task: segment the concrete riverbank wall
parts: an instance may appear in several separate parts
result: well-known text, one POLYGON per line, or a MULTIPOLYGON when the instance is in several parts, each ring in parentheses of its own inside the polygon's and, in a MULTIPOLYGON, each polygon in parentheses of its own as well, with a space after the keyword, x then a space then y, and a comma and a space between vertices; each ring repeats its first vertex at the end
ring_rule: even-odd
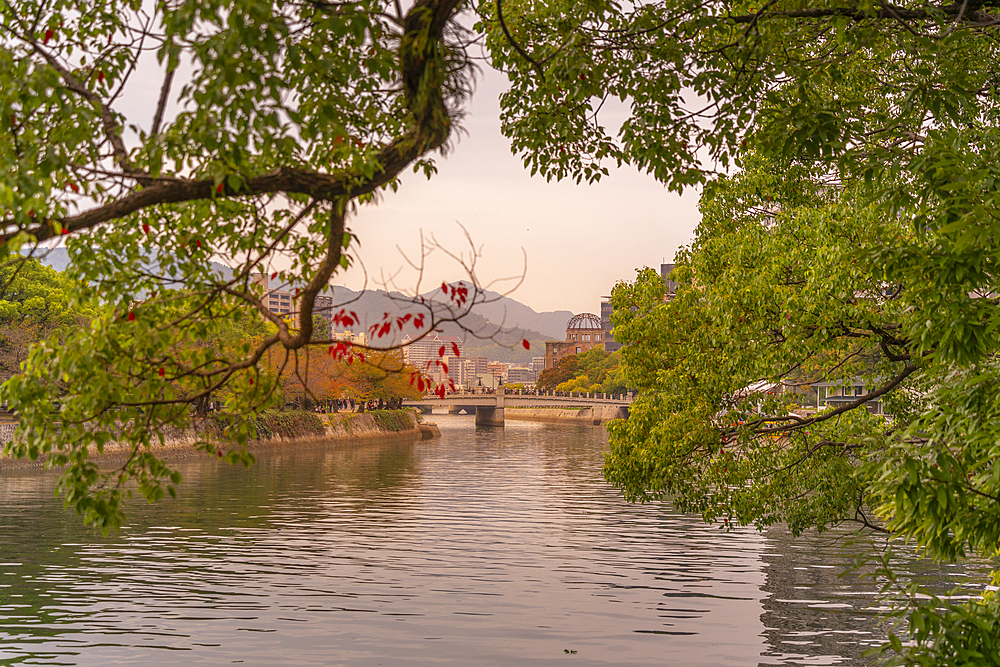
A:
MULTIPOLYGON (((415 414, 408 410, 360 413, 339 413, 316 416, 318 420, 313 426, 271 430, 266 437, 250 441, 246 448, 251 452, 282 448, 300 448, 326 446, 355 446, 370 443, 417 440, 440 436, 440 432, 432 425, 418 424, 415 414)), ((160 459, 171 460, 208 456, 193 445, 200 440, 211 439, 218 433, 213 424, 207 423, 185 431, 169 428, 164 430, 164 445, 154 444, 152 450, 160 459)), ((128 446, 112 442, 105 445, 103 453, 91 455, 94 461, 101 462, 113 462, 121 460, 129 454, 128 446)), ((43 468, 43 460, 13 459, 0 455, 0 471, 14 469, 43 468)), ((14 437, 16 424, 3 422, 0 426, 0 446, 14 437)))
POLYGON ((505 418, 511 420, 554 422, 563 422, 598 425, 603 424, 612 419, 621 418, 626 416, 621 408, 617 406, 597 406, 588 408, 574 409, 540 407, 530 408, 520 408, 506 407, 505 412, 505 418))

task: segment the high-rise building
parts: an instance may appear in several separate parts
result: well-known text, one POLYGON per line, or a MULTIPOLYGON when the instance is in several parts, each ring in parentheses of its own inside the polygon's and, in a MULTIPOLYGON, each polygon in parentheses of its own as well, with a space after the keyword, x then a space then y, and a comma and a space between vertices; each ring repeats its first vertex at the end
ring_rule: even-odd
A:
MULTIPOLYGON (((255 274, 253 278, 254 283, 263 287, 264 291, 262 301, 269 311, 275 314, 291 316, 298 312, 297 304, 298 296, 292 292, 282 289, 269 289, 269 277, 265 274, 255 274)), ((316 295, 314 302, 313 312, 319 314, 328 322, 332 322, 334 303, 333 297, 324 295, 316 295)))
POLYGON ((418 339, 412 339, 410 335, 406 335, 403 339, 403 354, 406 361, 419 370, 429 372, 438 368, 435 361, 442 361, 445 356, 455 356, 455 346, 458 350, 458 357, 461 358, 463 347, 462 338, 442 336, 435 334, 418 339))
POLYGON ((469 357, 465 359, 471 366, 471 371, 473 375, 482 375, 487 373, 487 367, 488 361, 486 357, 482 356, 478 356, 474 357, 469 357))
POLYGON ((531 368, 536 375, 540 373, 544 370, 545 366, 545 356, 539 356, 537 357, 532 357, 532 361, 531 368))
POLYGON ((512 384, 534 385, 537 379, 537 373, 531 369, 522 367, 509 367, 507 370, 507 383, 512 384))
POLYGON ((503 383, 507 375, 507 365, 501 362, 489 362, 487 365, 487 374, 491 374, 494 379, 494 386, 498 386, 503 383))
POLYGON ((601 322, 604 335, 604 340, 603 342, 605 351, 609 353, 619 350, 621 348, 621 344, 614 340, 612 332, 612 326, 610 318, 614 310, 613 306, 610 301, 610 297, 602 297, 601 308, 601 322))
POLYGON ((665 294, 665 298, 669 300, 673 298, 676 292, 677 282, 673 281, 670 277, 675 267, 675 264, 672 263, 668 264, 660 264, 660 273, 661 277, 664 281, 666 293, 665 294))

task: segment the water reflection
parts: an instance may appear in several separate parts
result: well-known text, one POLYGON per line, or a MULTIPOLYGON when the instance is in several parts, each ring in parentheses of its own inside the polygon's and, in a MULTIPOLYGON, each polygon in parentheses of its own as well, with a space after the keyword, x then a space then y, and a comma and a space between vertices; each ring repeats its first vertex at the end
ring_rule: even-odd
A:
POLYGON ((859 664, 859 651, 882 636, 869 611, 871 582, 836 578, 853 553, 843 540, 793 538, 781 531, 724 533, 660 504, 626 506, 599 476, 606 440, 600 427, 510 422, 505 430, 475 428, 471 417, 438 417, 441 440, 354 448, 266 451, 250 471, 207 461, 181 462, 185 480, 179 500, 133 508, 130 527, 108 540, 87 531, 51 497, 52 475, 32 472, 0 476, 0 664, 168 664, 423 665, 437 663, 487 665, 650 665, 859 664))

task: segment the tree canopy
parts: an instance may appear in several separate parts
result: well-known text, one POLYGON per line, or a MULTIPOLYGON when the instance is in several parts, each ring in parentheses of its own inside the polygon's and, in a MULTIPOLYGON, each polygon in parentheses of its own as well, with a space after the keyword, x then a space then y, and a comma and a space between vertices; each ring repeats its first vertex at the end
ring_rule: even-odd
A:
POLYGON ((0 303, 0 373, 5 379, 18 373, 33 344, 48 336, 55 336, 57 340, 69 335, 74 328, 89 326, 90 321, 100 310, 95 303, 82 303, 74 296, 79 286, 63 274, 33 259, 28 261, 12 263, 0 267, 0 284, 6 285, 0 303))
MULTIPOLYGON (((132 0, 90 3, 18 1, 0 7, 0 216, 3 221, 0 257, 16 275, 22 255, 44 251, 38 244, 61 240, 69 252, 70 306, 101 300, 108 309, 57 345, 42 341, 31 350, 22 372, 3 387, 2 397, 19 416, 21 430, 8 451, 65 466, 60 489, 85 519, 107 529, 121 523, 121 499, 135 488, 149 499, 159 498, 179 479, 152 451, 165 424, 186 427, 195 407, 220 396, 233 416, 253 414, 280 400, 279 377, 262 361, 272 348, 297 356, 308 346, 325 351, 335 344, 326 332, 314 333, 314 302, 334 274, 350 267, 353 236, 347 221, 355 207, 393 186, 407 169, 433 174, 432 154, 445 148, 471 86, 473 68, 466 52, 469 34, 460 22, 461 0, 419 0, 407 6, 373 0, 354 2, 234 3, 199 0, 147 4, 132 0), (296 297, 294 323, 267 309, 261 274, 286 286, 296 297), (101 474, 88 454, 113 439, 131 447, 134 454, 119 470, 101 474), (235 335, 249 326, 247 317, 268 322, 271 330, 259 338, 235 335), (58 404, 61 428, 50 428, 58 404)), ((444 286, 438 302, 419 300, 420 311, 404 319, 388 318, 373 329, 375 341, 386 326, 420 336, 446 321, 459 320, 483 294, 473 284, 444 286)), ((348 307, 333 313, 340 326, 354 322, 348 307)), ((249 430, 234 426, 230 435, 241 445, 249 430)), ((362 354, 349 344, 343 358, 362 354)))
MULTIPOLYGON (((664 497, 725 526, 786 522, 796 531, 852 520, 869 530, 909 539, 931 558, 994 557, 1000 548, 999 482, 996 465, 1000 405, 995 399, 1000 312, 997 307, 998 101, 1000 14, 992 3, 725 2, 579 3, 571 15, 565 2, 502 3, 502 28, 488 33, 494 51, 511 73, 512 87, 503 102, 505 130, 532 169, 552 178, 600 179, 606 160, 636 163, 673 189, 701 184, 703 218, 695 242, 676 259, 677 296, 667 303, 660 278, 650 270, 613 292, 615 340, 622 341, 627 383, 640 391, 628 421, 614 425, 605 475, 634 501, 664 497), (790 414, 783 393, 814 379, 851 383, 863 378, 867 393, 846 405, 810 415, 790 414), (864 406, 877 397, 888 407, 889 418, 870 415, 864 406), (626 115, 620 127, 605 127, 603 114, 626 115)), ((994 592, 966 604, 922 599, 902 584, 911 644, 892 636, 885 648, 902 664, 997 664, 1000 617, 994 592)))
POLYGON ((611 393, 624 393, 626 389, 618 352, 608 354, 602 347, 595 347, 584 353, 566 356, 559 360, 553 368, 542 371, 536 384, 538 388, 545 391, 554 389, 560 391, 611 393))

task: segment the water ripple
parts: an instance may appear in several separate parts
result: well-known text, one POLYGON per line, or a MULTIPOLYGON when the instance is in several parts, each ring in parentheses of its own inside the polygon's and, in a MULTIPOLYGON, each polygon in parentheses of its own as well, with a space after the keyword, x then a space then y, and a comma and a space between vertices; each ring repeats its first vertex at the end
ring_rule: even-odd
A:
MULTIPOLYGON (((91 665, 140 664, 355 665, 549 665, 565 660, 577 665, 858 665, 860 652, 883 638, 870 607, 876 599, 871 581, 836 577, 851 561, 852 550, 840 536, 795 539, 780 529, 725 533, 661 504, 627 505, 600 478, 606 439, 601 428, 512 422, 504 430, 476 429, 470 417, 439 417, 442 439, 406 444, 268 452, 248 471, 206 460, 180 463, 185 479, 179 500, 131 508, 130 527, 107 540, 85 530, 51 498, 52 474, 29 472, 0 476, 0 664, 91 665)), ((942 568, 949 580, 979 584, 982 571, 942 568)))

